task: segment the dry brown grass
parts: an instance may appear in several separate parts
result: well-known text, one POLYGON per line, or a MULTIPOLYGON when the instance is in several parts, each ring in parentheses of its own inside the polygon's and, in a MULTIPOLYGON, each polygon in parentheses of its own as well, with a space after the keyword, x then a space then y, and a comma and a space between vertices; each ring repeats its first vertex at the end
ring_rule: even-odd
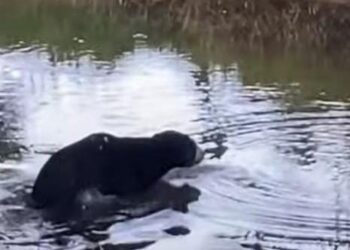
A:
POLYGON ((175 27, 191 33, 201 33, 210 34, 214 36, 225 36, 233 42, 252 44, 259 44, 265 46, 277 42, 286 46, 314 46, 329 49, 338 48, 349 49, 348 42, 350 38, 350 12, 349 1, 341 0, 322 1, 302 0, 197 0, 124 0, 122 6, 132 13, 141 13, 149 19, 165 19, 175 27))
POLYGON ((126 11, 129 15, 142 16, 146 22, 157 23, 168 30, 180 31, 209 42, 214 39, 221 38, 227 41, 238 45, 268 47, 281 46, 287 48, 291 47, 316 48, 333 53, 350 54, 350 7, 350 0, 53 0, 61 3, 66 2, 79 6, 86 6, 95 11, 103 11, 111 17, 116 10, 126 11))

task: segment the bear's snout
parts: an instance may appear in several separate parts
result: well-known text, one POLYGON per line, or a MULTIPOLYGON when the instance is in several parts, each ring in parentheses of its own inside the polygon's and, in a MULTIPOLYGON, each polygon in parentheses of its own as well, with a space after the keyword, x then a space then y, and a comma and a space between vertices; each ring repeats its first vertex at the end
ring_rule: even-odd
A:
POLYGON ((205 153, 204 152, 199 146, 196 146, 196 150, 194 162, 196 164, 200 163, 204 158, 205 153))

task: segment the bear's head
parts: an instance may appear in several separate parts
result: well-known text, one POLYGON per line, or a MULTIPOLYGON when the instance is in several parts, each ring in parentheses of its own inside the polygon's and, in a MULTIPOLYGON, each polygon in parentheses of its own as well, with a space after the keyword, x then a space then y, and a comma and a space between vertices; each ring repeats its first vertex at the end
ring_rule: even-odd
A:
POLYGON ((154 135, 153 137, 161 149, 162 157, 169 167, 190 167, 197 164, 203 160, 204 156, 204 152, 189 136, 176 131, 165 131, 154 135))

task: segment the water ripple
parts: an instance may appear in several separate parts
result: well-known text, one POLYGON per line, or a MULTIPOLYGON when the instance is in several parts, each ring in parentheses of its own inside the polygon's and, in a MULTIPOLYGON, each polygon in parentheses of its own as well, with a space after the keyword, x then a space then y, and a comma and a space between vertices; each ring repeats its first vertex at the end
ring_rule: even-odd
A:
POLYGON ((89 241, 120 244, 135 242, 147 242, 143 246, 152 249, 154 241, 167 242, 169 228, 185 228, 188 235, 182 236, 195 241, 216 238, 224 242, 218 246, 229 246, 229 240, 239 241, 242 248, 263 249, 339 249, 333 246, 349 246, 350 214, 349 182, 350 110, 348 103, 337 102, 311 101, 296 105, 285 99, 287 93, 277 87, 245 86, 241 80, 239 67, 235 64, 225 70, 216 65, 209 65, 207 69, 202 69, 190 62, 188 55, 179 55, 170 50, 158 50, 147 48, 144 43, 131 53, 125 53, 114 61, 107 63, 111 67, 95 67, 106 62, 94 61, 93 51, 85 50, 80 52, 78 66, 73 59, 74 66, 67 61, 53 65, 44 46, 39 48, 13 47, 13 51, 0 55, 0 116, 2 120, 0 128, 0 148, 4 161, 0 168, 0 218, 7 222, 0 225, 0 242, 6 242, 7 246, 22 247, 40 245, 56 248, 83 249, 89 241), (25 208, 23 202, 38 171, 51 152, 92 132, 105 131, 120 135, 150 135, 161 130, 174 128, 190 134, 205 149, 209 156, 203 166, 187 170, 173 171, 166 179, 175 186, 144 200, 127 212, 133 211, 133 219, 114 214, 109 214, 92 222, 88 227, 78 228, 70 224, 51 224, 43 221, 39 213, 25 208))

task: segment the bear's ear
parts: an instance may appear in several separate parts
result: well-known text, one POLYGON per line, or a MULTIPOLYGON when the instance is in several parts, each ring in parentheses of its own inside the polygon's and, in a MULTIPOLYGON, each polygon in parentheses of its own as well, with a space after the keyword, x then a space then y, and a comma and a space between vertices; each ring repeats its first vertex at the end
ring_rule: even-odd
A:
POLYGON ((170 138, 175 136, 179 136, 181 135, 185 136, 185 135, 173 130, 167 130, 162 132, 161 132, 153 135, 153 138, 158 139, 166 138, 170 138))
POLYGON ((176 131, 172 130, 167 130, 162 132, 161 132, 154 135, 153 138, 159 142, 164 143, 163 147, 164 146, 174 146, 180 144, 186 143, 187 141, 191 141, 190 137, 186 135, 176 131))

